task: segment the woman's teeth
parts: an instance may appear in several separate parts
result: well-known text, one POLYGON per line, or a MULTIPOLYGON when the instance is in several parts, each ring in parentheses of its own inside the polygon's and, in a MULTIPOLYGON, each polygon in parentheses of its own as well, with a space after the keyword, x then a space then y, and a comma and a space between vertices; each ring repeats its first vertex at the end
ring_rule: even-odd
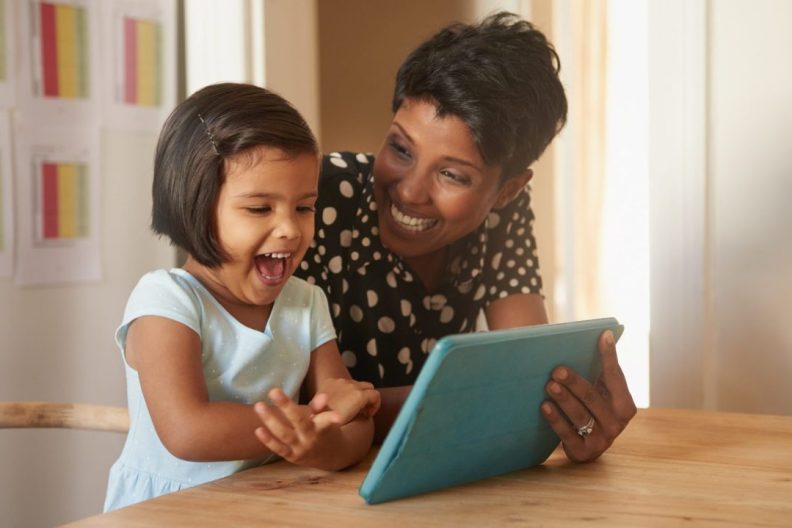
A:
POLYGON ((390 211, 392 216, 400 226, 408 230, 417 232, 426 230, 432 227, 436 224, 437 220, 433 219, 412 217, 402 213, 392 202, 391 204, 390 211))

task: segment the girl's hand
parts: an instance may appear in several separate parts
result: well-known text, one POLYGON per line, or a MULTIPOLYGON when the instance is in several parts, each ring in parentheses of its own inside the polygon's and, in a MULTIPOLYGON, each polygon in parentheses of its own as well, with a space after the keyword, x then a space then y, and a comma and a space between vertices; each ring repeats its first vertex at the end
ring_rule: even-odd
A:
POLYGON ((553 402, 545 401, 540 408, 552 428, 560 437, 566 454, 572 461, 581 462, 594 460, 610 447, 614 440, 624 429, 636 413, 636 407, 631 396, 624 376, 618 362, 613 334, 607 330, 600 336, 599 345, 603 371, 595 386, 567 367, 558 367, 553 371, 551 380, 546 386, 546 390, 553 402))
POLYGON ((271 389, 268 395, 273 405, 268 405, 263 402, 256 402, 254 409, 263 424, 255 430, 255 435, 270 451, 295 464, 310 466, 316 466, 321 463, 326 455, 327 446, 321 442, 330 428, 341 422, 341 417, 333 411, 328 411, 314 414, 308 406, 299 406, 280 389, 271 389))
POLYGON ((342 425, 358 418, 371 418, 378 410, 380 406, 380 394, 371 383, 344 378, 335 378, 324 382, 319 391, 309 404, 312 411, 317 414, 323 411, 330 410, 334 411, 338 416, 342 425))

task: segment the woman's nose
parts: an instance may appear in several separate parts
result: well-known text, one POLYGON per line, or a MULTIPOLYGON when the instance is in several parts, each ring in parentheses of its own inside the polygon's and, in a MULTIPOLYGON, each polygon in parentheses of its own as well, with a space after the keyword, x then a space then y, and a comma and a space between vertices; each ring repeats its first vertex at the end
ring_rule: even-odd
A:
POLYGON ((415 168, 406 172, 397 185, 397 190, 400 201, 404 203, 422 204, 428 202, 430 179, 427 171, 415 168))

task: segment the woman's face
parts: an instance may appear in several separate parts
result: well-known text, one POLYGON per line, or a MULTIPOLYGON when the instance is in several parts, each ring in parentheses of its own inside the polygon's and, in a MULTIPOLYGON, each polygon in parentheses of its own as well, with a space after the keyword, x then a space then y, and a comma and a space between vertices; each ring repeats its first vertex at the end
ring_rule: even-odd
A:
POLYGON ((502 195, 499 183, 501 170, 499 166, 488 166, 484 163, 467 126, 460 118, 452 115, 438 117, 433 103, 415 100, 406 100, 395 114, 386 138, 376 158, 374 168, 374 194, 378 208, 380 238, 389 249, 404 258, 424 256, 439 252, 477 228, 502 195))

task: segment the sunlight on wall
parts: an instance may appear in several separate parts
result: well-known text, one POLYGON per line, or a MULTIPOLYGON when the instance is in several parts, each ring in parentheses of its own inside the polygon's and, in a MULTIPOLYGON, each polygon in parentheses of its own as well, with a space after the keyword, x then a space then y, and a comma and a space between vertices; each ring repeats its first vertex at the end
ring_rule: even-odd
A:
POLYGON ((611 0, 608 4, 608 71, 606 174, 602 239, 604 247, 601 257, 602 305, 625 325, 625 332, 619 344, 619 358, 637 406, 649 406, 649 254, 648 149, 648 65, 647 18, 648 8, 646 0, 611 0))

